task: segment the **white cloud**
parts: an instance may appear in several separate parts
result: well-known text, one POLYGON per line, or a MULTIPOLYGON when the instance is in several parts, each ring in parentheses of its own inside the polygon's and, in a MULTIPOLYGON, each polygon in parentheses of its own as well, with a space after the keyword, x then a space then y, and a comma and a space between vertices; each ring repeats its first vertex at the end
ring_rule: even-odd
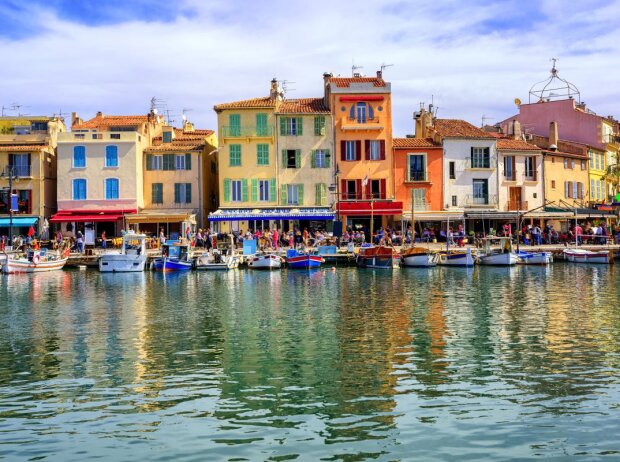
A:
POLYGON ((76 111, 87 118, 99 110, 116 114, 145 113, 152 95, 162 99, 179 115, 183 107, 194 109, 189 115, 199 126, 215 128, 213 104, 267 94, 271 77, 293 81, 290 97, 321 96, 323 71, 349 75, 353 59, 368 74, 374 74, 382 62, 393 64, 384 74, 392 82, 395 135, 411 132, 411 113, 433 95, 441 117, 464 118, 478 125, 483 114, 498 121, 514 113, 513 98, 527 99, 529 87, 549 74, 549 58, 556 55, 561 75, 576 84, 590 107, 602 115, 617 114, 619 92, 615 73, 620 61, 620 33, 614 26, 620 15, 619 0, 599 7, 597 2, 583 2, 579 8, 567 8, 563 2, 548 0, 527 12, 519 2, 497 2, 465 7, 459 1, 411 2, 381 2, 362 0, 355 2, 224 2, 186 1, 186 7, 196 14, 169 22, 149 23, 135 19, 125 23, 93 27, 64 20, 52 11, 31 10, 32 22, 45 30, 38 35, 14 40, 0 39, 3 50, 3 65, 0 69, 0 103, 7 105, 15 100, 28 107, 31 114, 76 111))

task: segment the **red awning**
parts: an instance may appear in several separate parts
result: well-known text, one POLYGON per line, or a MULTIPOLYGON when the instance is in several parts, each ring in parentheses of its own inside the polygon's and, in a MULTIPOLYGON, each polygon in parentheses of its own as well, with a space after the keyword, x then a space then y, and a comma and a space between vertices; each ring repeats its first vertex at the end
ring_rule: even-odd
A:
POLYGON ((49 221, 54 223, 63 222, 105 222, 116 221, 123 218, 123 215, 127 213, 133 213, 137 212, 134 210, 123 212, 124 211, 115 210, 102 212, 98 212, 93 210, 87 210, 83 211, 61 211, 51 217, 49 221))
POLYGON ((357 202, 338 202, 338 212, 346 216, 375 215, 401 215, 403 206, 402 202, 376 201, 361 201, 357 202))
POLYGON ((383 101, 384 97, 380 95, 357 95, 355 96, 344 96, 340 97, 340 101, 342 102, 373 101, 383 101))

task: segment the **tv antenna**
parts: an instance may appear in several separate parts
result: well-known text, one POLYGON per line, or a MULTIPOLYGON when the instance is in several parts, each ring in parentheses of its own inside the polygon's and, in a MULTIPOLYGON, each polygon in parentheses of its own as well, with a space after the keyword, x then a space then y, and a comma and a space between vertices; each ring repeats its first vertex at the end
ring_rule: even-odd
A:
POLYGON ((183 108, 182 111, 182 115, 181 117, 184 123, 185 122, 187 121, 187 117, 186 112, 190 112, 194 110, 191 108, 183 108))
POLYGON ((394 66, 394 64, 388 64, 382 63, 380 67, 382 75, 386 68, 394 66))
POLYGON ((53 113, 52 116, 63 120, 64 122, 65 117, 72 115, 69 113, 63 113, 61 108, 60 110, 60 107, 58 113, 53 113))
POLYGON ((481 128, 485 126, 487 120, 494 120, 494 118, 493 117, 489 117, 483 114, 481 118, 481 128))
POLYGON ((281 87, 284 94, 285 96, 288 91, 294 91, 295 89, 289 87, 289 84, 295 84, 296 82, 285 80, 283 80, 279 83, 281 83, 281 87))
POLYGON ((363 69, 363 66, 355 65, 353 62, 352 67, 352 76, 355 77, 357 73, 359 77, 359 75, 356 71, 360 69, 363 69))

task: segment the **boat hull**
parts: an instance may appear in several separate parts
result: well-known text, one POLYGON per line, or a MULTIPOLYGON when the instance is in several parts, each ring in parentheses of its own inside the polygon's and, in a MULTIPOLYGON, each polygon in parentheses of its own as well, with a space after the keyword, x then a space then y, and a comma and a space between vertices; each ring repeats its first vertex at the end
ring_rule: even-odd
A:
POLYGON ((437 265, 437 263, 434 255, 429 253, 421 253, 413 255, 401 255, 402 265, 406 267, 432 267, 437 265))
POLYGON ((253 256, 248 262, 248 268, 253 269, 273 270, 281 268, 281 260, 279 256, 272 254, 267 255, 253 256))
POLYGON ((204 271, 213 270, 223 271, 238 268, 239 264, 239 261, 237 257, 224 257, 224 260, 221 262, 215 263, 198 259, 196 266, 196 270, 204 271))
POLYGON ((300 256, 288 257, 286 260, 288 267, 292 269, 302 269, 319 268, 323 261, 322 257, 315 255, 298 255, 300 256))
POLYGON ((153 270, 158 271, 164 272, 183 271, 187 271, 192 269, 192 262, 183 261, 177 260, 173 260, 162 258, 158 258, 153 261, 153 270))
POLYGON ((104 254, 99 259, 99 272, 140 272, 144 271, 146 262, 146 255, 132 255, 110 254, 104 254))
POLYGON ((40 262, 36 264, 31 261, 19 259, 15 260, 7 259, 1 270, 6 274, 48 272, 62 269, 65 265, 68 259, 69 258, 62 258, 60 259, 40 262))
POLYGON ((518 264, 529 265, 545 265, 550 264, 553 260, 552 254, 549 252, 520 252, 517 254, 519 258, 518 264))
POLYGON ((481 255, 479 258, 479 263, 483 265, 498 266, 509 266, 516 265, 518 261, 518 257, 515 253, 511 252, 506 252, 502 253, 498 253, 486 255, 481 255))
POLYGON ((565 249, 564 252, 565 259, 570 262, 577 263, 600 264, 609 264, 613 263, 613 257, 610 251, 590 251, 579 249, 565 249))
POLYGON ((437 264, 443 266, 466 267, 474 267, 474 261, 473 257, 471 253, 468 248, 467 252, 451 253, 443 253, 438 256, 437 264))

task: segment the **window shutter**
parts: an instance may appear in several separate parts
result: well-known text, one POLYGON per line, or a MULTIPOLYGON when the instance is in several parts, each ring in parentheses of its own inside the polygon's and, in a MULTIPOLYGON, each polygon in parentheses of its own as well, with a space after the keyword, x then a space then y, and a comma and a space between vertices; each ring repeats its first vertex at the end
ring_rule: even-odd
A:
POLYGON ((387 195, 386 188, 386 179, 381 179, 380 182, 380 198, 382 199, 386 199, 387 195))
POLYGON ((351 120, 355 119, 355 104, 353 104, 350 110, 349 117, 351 120))
POLYGON ((269 194, 269 200, 273 202, 277 202, 276 191, 276 182, 275 178, 273 178, 269 180, 269 189, 270 187, 269 194))
POLYGON ((244 202, 248 202, 248 184, 247 179, 242 179, 242 185, 241 183, 242 189, 242 201, 244 202))
POLYGON ((297 184, 298 203, 298 205, 303 205, 304 203, 304 186, 303 184, 299 184, 298 186, 297 184))
POLYGON ((300 168, 301 166, 301 152, 298 148, 295 152, 295 168, 300 168))
POLYGON ((327 198, 327 185, 324 183, 321 185, 322 189, 321 205, 325 206, 325 204, 326 206, 328 201, 327 198))
POLYGON ((362 199, 362 181, 361 179, 357 179, 356 182, 356 191, 355 198, 359 200, 360 199, 362 199))
POLYGON ((320 125, 319 116, 315 116, 314 119, 314 135, 320 135, 320 125))
POLYGON ((569 193, 568 182, 566 181, 564 181, 564 186, 565 198, 569 198, 569 193))
POLYGON ((224 179, 223 185, 224 191, 224 202, 230 202, 230 179, 224 179))
POLYGON ((186 194, 185 201, 187 203, 191 203, 192 201, 192 184, 190 183, 186 183, 185 186, 185 196, 186 194))
POLYGON ((346 159, 346 141, 342 140, 340 144, 341 156, 341 161, 345 161, 346 159))
POLYGON ((302 135, 303 133, 303 119, 300 115, 298 118, 297 116, 297 135, 302 135))
POLYGON ((181 202, 180 197, 180 185, 179 183, 175 183, 174 188, 174 200, 177 204, 181 202))
POLYGON ((283 149, 282 152, 282 168, 287 168, 287 150, 283 149))
POLYGON ((312 150, 311 153, 311 168, 316 168, 316 150, 312 150))
POLYGON ((364 187, 363 182, 362 184, 362 199, 370 199, 371 197, 371 180, 368 180, 368 181, 364 187))
POLYGON ((356 141, 355 141, 356 159, 357 160, 361 160, 361 142, 362 141, 358 140, 356 141))
POLYGON ((330 150, 326 150, 328 149, 324 150, 325 162, 325 166, 326 168, 330 168, 330 164, 331 156, 330 150))
POLYGON ((514 156, 511 157, 512 169, 512 177, 515 178, 516 178, 516 157, 514 156))
POLYGON ((284 136, 285 134, 286 136, 286 120, 284 117, 280 117, 280 135, 284 136))
POLYGON ((365 140, 364 143, 365 156, 365 160, 370 160, 370 142, 369 140, 365 140))
POLYGON ((342 199, 349 199, 347 188, 347 184, 346 180, 342 179, 339 181, 341 181, 340 194, 342 199))
POLYGON ((380 160, 384 160, 386 159, 385 144, 385 140, 380 140, 380 160))
POLYGON ((251 180, 251 198, 252 202, 254 202, 258 201, 258 180, 254 178, 252 179, 251 180))
POLYGON ((316 183, 315 186, 315 204, 317 205, 321 205, 321 194, 322 192, 320 183, 316 183))
POLYGON ((191 170, 192 168, 191 159, 191 155, 190 153, 186 153, 185 156, 185 170, 191 170))
POLYGON ((159 203, 158 198, 158 184, 156 183, 152 183, 152 187, 151 202, 155 204, 155 203, 159 203))
POLYGON ((146 170, 148 171, 153 170, 153 155, 151 154, 147 154, 146 159, 146 170))
POLYGON ((280 197, 281 205, 287 205, 287 186, 286 184, 282 184, 280 190, 280 197))
POLYGON ((579 182, 577 184, 577 195, 579 199, 583 199, 583 183, 579 182))

